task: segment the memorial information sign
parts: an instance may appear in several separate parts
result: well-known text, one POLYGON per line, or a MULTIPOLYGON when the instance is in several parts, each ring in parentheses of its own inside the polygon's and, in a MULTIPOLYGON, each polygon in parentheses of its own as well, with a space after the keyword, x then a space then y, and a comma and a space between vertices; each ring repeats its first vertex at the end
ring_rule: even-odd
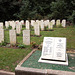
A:
POLYGON ((44 37, 43 43, 42 54, 41 58, 44 59, 58 60, 65 61, 66 59, 66 38, 56 37, 44 37))

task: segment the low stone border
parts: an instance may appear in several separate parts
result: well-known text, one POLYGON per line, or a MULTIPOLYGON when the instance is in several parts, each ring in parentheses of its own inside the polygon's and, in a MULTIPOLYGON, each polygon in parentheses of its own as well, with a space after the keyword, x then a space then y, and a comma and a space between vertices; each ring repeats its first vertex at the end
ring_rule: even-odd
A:
POLYGON ((1 70, 0 71, 0 75, 15 75, 15 73, 13 72, 9 72, 1 70))
POLYGON ((26 60, 38 49, 35 49, 30 53, 19 63, 15 69, 15 75, 75 75, 75 72, 63 71, 58 70, 44 69, 39 69, 33 68, 23 67, 21 66, 25 60, 26 60))

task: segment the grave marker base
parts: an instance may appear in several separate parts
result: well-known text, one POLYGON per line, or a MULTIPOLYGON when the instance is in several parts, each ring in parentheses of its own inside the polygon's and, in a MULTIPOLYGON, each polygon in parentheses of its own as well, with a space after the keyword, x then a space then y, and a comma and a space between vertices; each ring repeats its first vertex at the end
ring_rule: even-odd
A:
POLYGON ((43 59, 42 60, 40 56, 40 59, 38 61, 38 62, 45 63, 55 64, 64 65, 68 65, 68 57, 66 53, 66 61, 62 61, 50 60, 45 59, 47 60, 43 59))

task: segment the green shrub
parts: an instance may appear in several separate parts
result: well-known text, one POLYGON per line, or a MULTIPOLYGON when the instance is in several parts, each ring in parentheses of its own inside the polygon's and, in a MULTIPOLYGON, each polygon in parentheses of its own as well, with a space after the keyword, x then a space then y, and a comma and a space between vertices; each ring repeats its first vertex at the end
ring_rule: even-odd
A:
POLYGON ((16 35, 19 36, 21 35, 17 33, 16 35))
POLYGON ((23 48, 25 48, 25 45, 24 44, 21 44, 17 46, 22 49, 23 48))
POLYGON ((21 30, 20 36, 23 36, 23 32, 21 30))
POLYGON ((22 28, 25 28, 25 25, 22 25, 22 28))
POLYGON ((12 26, 9 25, 8 29, 12 29, 12 26))
POLYGON ((3 42, 3 40, 1 44, 0 42, 0 46, 6 46, 7 42, 3 42))
POLYGON ((31 47, 33 48, 37 48, 39 46, 35 43, 37 42, 31 42, 31 47))

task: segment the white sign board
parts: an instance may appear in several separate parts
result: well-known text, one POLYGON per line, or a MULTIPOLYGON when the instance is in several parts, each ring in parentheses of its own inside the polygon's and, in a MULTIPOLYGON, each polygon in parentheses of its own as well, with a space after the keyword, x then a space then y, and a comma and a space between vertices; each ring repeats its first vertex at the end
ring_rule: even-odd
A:
POLYGON ((56 37, 44 37, 42 50, 42 54, 39 60, 37 61, 39 62, 48 63, 55 64, 68 65, 68 58, 66 52, 66 38, 56 37))
POLYGON ((44 37, 43 45, 42 52, 42 57, 41 58, 47 59, 60 60, 65 61, 66 59, 65 60, 66 52, 66 38, 54 37, 44 37))

